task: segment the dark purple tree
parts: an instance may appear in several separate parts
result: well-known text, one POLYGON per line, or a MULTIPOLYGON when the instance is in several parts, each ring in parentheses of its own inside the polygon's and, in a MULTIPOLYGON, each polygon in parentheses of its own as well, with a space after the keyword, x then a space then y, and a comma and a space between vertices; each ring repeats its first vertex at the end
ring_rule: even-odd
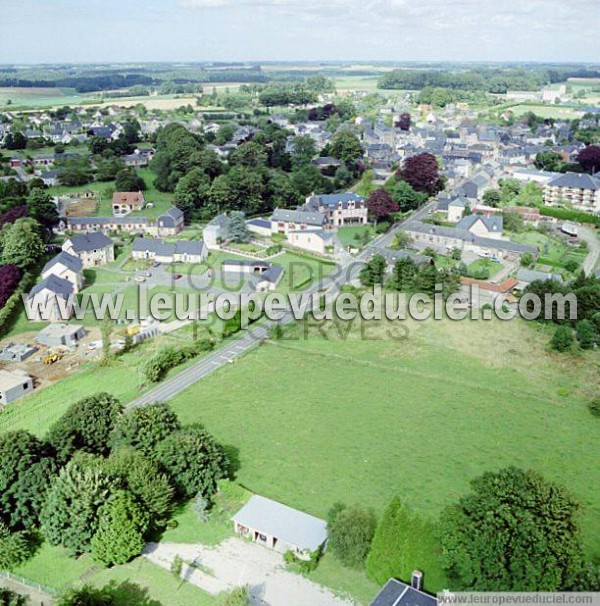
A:
POLYGON ((433 196, 441 190, 442 184, 440 179, 437 160, 432 154, 427 153, 423 153, 407 158, 404 162, 403 167, 397 171, 396 176, 400 179, 405 181, 411 185, 415 191, 426 193, 433 196))
POLYGON ((9 298, 14 292, 20 281, 22 276, 21 270, 17 266, 10 264, 0 266, 0 309, 3 308, 9 298))
POLYGON ((396 127, 403 131, 409 131, 411 126, 411 115, 407 112, 400 114, 399 119, 395 123, 396 127))
POLYGON ((26 206, 20 205, 12 208, 0 216, 0 230, 4 225, 14 223, 18 219, 28 216, 28 210, 26 206))
POLYGON ((577 161, 583 169, 591 174, 600 171, 600 146, 594 145, 590 145, 583 149, 577 156, 577 161))
POLYGON ((367 201, 367 207, 370 215, 376 222, 380 220, 388 217, 392 214, 400 210, 399 205, 384 188, 373 191, 367 201))

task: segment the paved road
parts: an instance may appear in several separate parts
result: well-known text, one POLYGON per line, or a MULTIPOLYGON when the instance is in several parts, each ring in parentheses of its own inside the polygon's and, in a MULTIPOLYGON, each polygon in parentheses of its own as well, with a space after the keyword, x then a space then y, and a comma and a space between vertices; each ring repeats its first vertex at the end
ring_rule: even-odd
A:
MULTIPOLYGON (((270 334, 271 327, 275 324, 286 325, 295 319, 291 311, 287 311, 279 322, 267 321, 258 326, 245 331, 241 331, 233 340, 214 351, 175 376, 166 380, 159 385, 130 403, 128 407, 138 407, 147 405, 153 402, 164 401, 171 399, 209 374, 247 352, 256 346, 270 334)), ((353 258, 345 258, 337 267, 336 271, 322 279, 319 283, 306 293, 310 294, 326 290, 333 294, 339 292, 341 286, 358 277, 359 270, 371 254, 371 250, 368 246, 360 254, 353 258)), ((406 221, 394 226, 392 230, 378 237, 371 242, 371 246, 386 247, 392 243, 396 231, 404 225, 406 221)), ((420 219, 424 217, 436 202, 431 202, 414 213, 411 219, 420 219)))
POLYGON ((583 269, 587 276, 593 274, 598 264, 600 257, 600 241, 594 232, 594 231, 586 227, 580 226, 579 229, 579 238, 587 242, 589 251, 587 256, 583 264, 583 269))

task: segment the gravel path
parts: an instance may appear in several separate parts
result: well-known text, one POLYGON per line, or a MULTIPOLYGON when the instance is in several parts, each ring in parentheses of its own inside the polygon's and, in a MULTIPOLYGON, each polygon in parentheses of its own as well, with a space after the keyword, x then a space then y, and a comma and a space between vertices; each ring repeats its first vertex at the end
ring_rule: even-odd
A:
POLYGON ((253 606, 353 606, 353 601, 336 596, 329 590, 301 576, 285 570, 282 555, 259 545, 236 538, 230 538, 215 547, 197 545, 170 543, 149 543, 144 551, 144 555, 152 562, 168 570, 177 555, 188 564, 195 562, 195 566, 184 565, 180 576, 187 581, 214 595, 237 586, 249 585, 253 606))

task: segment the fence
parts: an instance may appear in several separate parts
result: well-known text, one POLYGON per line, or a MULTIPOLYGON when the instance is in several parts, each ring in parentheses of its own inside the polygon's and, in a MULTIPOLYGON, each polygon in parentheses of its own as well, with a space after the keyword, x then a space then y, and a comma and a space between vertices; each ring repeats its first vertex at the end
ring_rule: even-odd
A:
POLYGON ((40 593, 44 593, 52 596, 56 596, 59 592, 53 588, 31 581, 23 577, 14 574, 8 571, 0 571, 0 580, 3 579, 14 583, 34 590, 40 593))

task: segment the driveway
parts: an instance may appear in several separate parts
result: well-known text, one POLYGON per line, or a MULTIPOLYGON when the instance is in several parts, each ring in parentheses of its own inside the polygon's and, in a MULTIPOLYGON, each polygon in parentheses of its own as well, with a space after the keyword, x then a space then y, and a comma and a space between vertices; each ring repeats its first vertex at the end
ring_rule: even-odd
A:
POLYGON ((182 567, 181 578, 214 595, 233 588, 246 585, 250 588, 252 606, 352 606, 356 604, 351 600, 338 597, 332 591, 317 584, 300 575, 285 570, 283 555, 259 545, 236 538, 231 538, 212 548, 199 544, 195 545, 170 543, 149 543, 144 550, 144 556, 152 562, 168 570, 177 555, 187 564, 182 567))
POLYGON ((594 231, 588 227, 579 226, 579 238, 587 242, 589 251, 583 264, 583 269, 587 275, 592 275, 600 259, 600 242, 594 231))

